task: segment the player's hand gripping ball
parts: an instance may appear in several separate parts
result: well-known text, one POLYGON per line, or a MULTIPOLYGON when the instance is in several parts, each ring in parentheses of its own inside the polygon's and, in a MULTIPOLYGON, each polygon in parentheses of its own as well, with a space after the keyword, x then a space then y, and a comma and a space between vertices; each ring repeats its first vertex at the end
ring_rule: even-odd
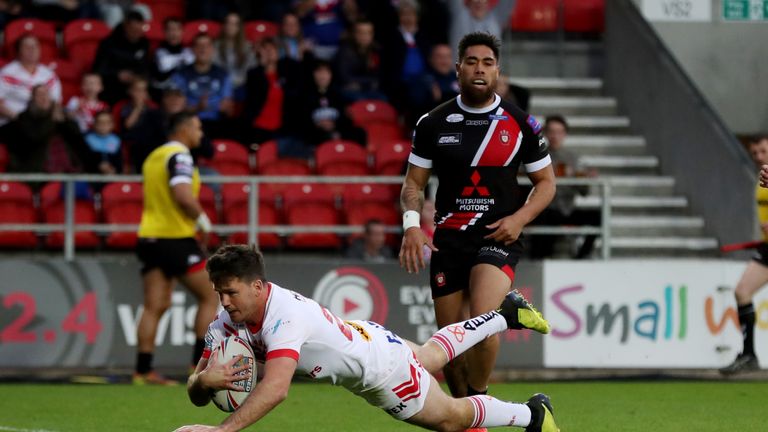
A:
POLYGON ((215 356, 217 362, 222 364, 230 361, 239 355, 243 356, 234 366, 235 368, 247 365, 249 368, 237 374, 244 379, 233 383, 243 390, 237 391, 227 389, 216 391, 212 396, 212 400, 217 407, 225 412, 234 412, 243 402, 255 386, 257 381, 256 374, 256 364, 253 351, 248 342, 237 336, 230 336, 223 340, 219 344, 211 353, 212 358, 215 356))

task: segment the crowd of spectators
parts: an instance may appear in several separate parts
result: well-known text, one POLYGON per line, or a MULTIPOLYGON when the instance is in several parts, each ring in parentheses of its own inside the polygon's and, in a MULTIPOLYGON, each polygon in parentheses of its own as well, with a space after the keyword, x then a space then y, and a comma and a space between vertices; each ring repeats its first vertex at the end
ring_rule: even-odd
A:
MULTIPOLYGON (((77 94, 63 94, 61 80, 41 56, 41 41, 31 32, 15 41, 14 57, 0 71, 0 141, 7 144, 10 155, 9 171, 60 172, 81 169, 89 172, 120 173, 140 172, 142 161, 151 150, 165 141, 164 119, 179 109, 193 110, 202 119, 207 139, 234 139, 253 151, 264 141, 277 140, 281 154, 309 159, 317 145, 330 139, 347 139, 366 146, 366 132, 349 121, 345 107, 361 99, 385 100, 400 112, 404 138, 421 114, 456 95, 455 53, 450 42, 455 33, 481 29, 500 35, 503 24, 497 17, 508 17, 513 2, 486 0, 410 0, 390 1, 348 0, 247 1, 205 0, 185 3, 185 16, 171 16, 152 21, 152 2, 72 0, 0 1, 0 26, 16 18, 37 18, 49 20, 61 28, 69 21, 80 18, 99 19, 113 27, 110 34, 100 42, 93 58, 83 62, 92 66, 82 71, 82 86, 77 94), (279 30, 275 36, 248 38, 243 23, 253 20, 273 21, 279 30), (221 26, 186 37, 184 24, 197 19, 216 20, 221 26), (24 123, 44 113, 57 126, 28 132, 24 123), (150 41, 145 31, 148 23, 162 26, 163 41, 150 41), (32 89, 40 84, 51 100, 42 106, 34 99, 32 89), (437 25, 435 18, 444 17, 452 26, 437 25), (27 135, 31 132, 37 136, 31 141, 27 135), (103 112, 111 113, 111 122, 103 112)), ((195 156, 213 157, 210 144, 195 156)))

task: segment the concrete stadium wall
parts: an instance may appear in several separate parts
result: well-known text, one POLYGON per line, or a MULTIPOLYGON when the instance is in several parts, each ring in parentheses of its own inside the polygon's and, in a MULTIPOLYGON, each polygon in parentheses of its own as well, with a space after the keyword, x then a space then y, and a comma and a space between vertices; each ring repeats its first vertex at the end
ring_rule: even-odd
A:
MULTIPOLYGON (((738 349, 739 335, 732 292, 717 288, 734 285, 745 263, 724 261, 614 260, 587 262, 553 261, 520 263, 514 285, 543 310, 553 327, 552 335, 542 336, 529 331, 510 331, 503 335, 497 366, 501 369, 554 367, 597 368, 712 368, 728 363, 738 349)), ((70 263, 60 260, 7 259, 0 262, 2 310, 0 317, 0 376, 3 368, 132 367, 135 359, 136 329, 142 301, 138 262, 132 259, 116 260, 85 259, 70 263)), ((269 280, 313 298, 345 319, 369 319, 382 323, 401 336, 422 343, 436 330, 427 274, 408 275, 396 263, 370 264, 341 260, 267 259, 269 280)), ((173 295, 172 306, 160 323, 156 363, 158 367, 187 369, 194 339, 192 328, 196 307, 191 296, 179 286, 173 295)), ((754 301, 758 312, 757 355, 768 358, 768 293, 763 293, 754 301)))
MULTIPOLYGON (((743 134, 768 131, 768 81, 766 77, 768 66, 768 20, 753 22, 723 21, 723 0, 710 0, 701 3, 711 3, 711 20, 707 22, 683 21, 679 18, 675 21, 650 20, 652 26, 706 98, 734 133, 743 134)), ((698 0, 634 0, 642 10, 643 2, 663 3, 667 5, 678 4, 684 7, 698 0)))

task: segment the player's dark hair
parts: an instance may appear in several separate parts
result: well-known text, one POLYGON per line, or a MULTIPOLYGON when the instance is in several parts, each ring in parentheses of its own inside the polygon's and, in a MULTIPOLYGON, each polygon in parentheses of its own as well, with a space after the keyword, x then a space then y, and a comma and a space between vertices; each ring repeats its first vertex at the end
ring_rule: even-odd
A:
POLYGON ((757 134, 752 136, 751 136, 748 141, 748 145, 755 145, 760 143, 764 140, 768 140, 768 134, 757 134))
POLYGON ((185 110, 174 114, 169 118, 168 123, 168 133, 169 135, 173 134, 179 130, 185 123, 196 117, 196 113, 189 111, 185 110))
POLYGON ((123 21, 123 23, 132 22, 139 22, 144 23, 145 19, 144 15, 140 12, 136 10, 131 10, 125 14, 123 21))
POLYGON ((463 61, 467 49, 472 46, 483 45, 489 47, 492 51, 496 60, 499 60, 500 43, 499 39, 495 36, 489 33, 483 32, 474 32, 465 35, 460 41, 458 47, 458 58, 459 62, 463 61))
POLYGON ((569 126, 564 116, 563 116, 559 114, 553 114, 546 117, 545 120, 544 128, 546 129, 551 123, 559 123, 564 126, 566 132, 569 132, 569 126))
POLYGON ((164 19, 163 24, 163 28, 166 29, 170 25, 168 24, 174 23, 183 24, 183 20, 180 17, 176 16, 171 16, 164 19))
POLYGON ((216 286, 224 284, 234 279, 238 279, 244 282, 249 283, 258 279, 266 282, 264 267, 264 262, 262 253, 253 246, 239 244, 222 246, 207 261, 206 266, 211 282, 216 286))
POLYGON ((30 38, 35 39, 39 44, 39 39, 33 34, 29 32, 27 32, 18 37, 14 43, 14 49, 17 56, 18 56, 20 49, 21 45, 23 41, 30 38))

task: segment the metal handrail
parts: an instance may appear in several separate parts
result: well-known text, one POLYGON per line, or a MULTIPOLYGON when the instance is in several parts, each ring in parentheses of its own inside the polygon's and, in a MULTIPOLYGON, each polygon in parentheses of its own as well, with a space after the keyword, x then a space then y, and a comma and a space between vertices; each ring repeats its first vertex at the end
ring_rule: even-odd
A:
MULTIPOLYGON (((259 184, 293 184, 302 183, 325 184, 346 184, 353 183, 376 184, 402 184, 404 176, 201 176, 202 183, 220 184, 243 183, 250 185, 248 200, 249 216, 247 225, 213 225, 213 232, 219 234, 229 234, 237 232, 247 231, 249 243, 258 244, 258 232, 288 235, 296 233, 322 233, 353 234, 362 232, 362 227, 334 225, 329 226, 269 225, 259 225, 257 208, 259 188, 259 184)), ((78 224, 74 223, 75 182, 106 183, 118 182, 141 183, 143 177, 136 175, 49 174, 0 174, 0 181, 31 182, 64 182, 65 222, 62 224, 0 224, 0 232, 9 231, 34 231, 38 233, 64 232, 64 255, 66 260, 75 260, 75 231, 91 231, 99 233, 124 232, 134 232, 138 230, 138 225, 130 224, 78 224)), ((557 178, 557 186, 599 186, 602 192, 601 217, 601 227, 543 226, 525 227, 524 233, 539 235, 577 235, 596 234, 602 236, 602 259, 610 258, 611 179, 599 178, 557 178)), ((437 188, 437 180, 433 176, 430 180, 429 190, 433 198, 437 188)), ((398 226, 387 226, 386 231, 390 233, 399 233, 403 230, 398 226)), ((518 182, 523 185, 531 185, 530 180, 526 177, 519 177, 518 182)))

